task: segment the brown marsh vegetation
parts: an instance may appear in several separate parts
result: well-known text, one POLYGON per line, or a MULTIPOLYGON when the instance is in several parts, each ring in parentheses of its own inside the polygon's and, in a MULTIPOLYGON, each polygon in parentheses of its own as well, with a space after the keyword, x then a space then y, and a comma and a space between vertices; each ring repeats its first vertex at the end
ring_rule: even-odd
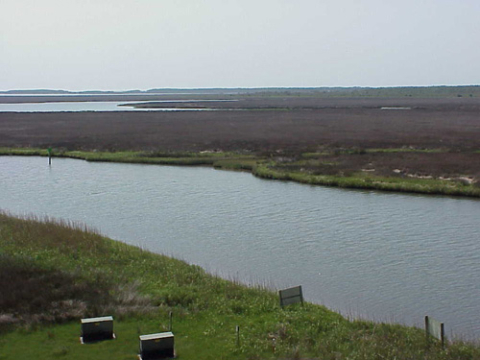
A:
MULTIPOLYGON (((130 150, 173 153, 186 152, 232 152, 253 154, 273 159, 282 166, 325 175, 346 175, 367 170, 379 176, 443 178, 471 182, 479 180, 480 166, 480 97, 421 98, 409 97, 356 97, 288 96, 284 93, 276 96, 244 95, 215 95, 115 96, 109 100, 163 100, 184 99, 208 100, 219 99, 232 101, 218 102, 154 103, 151 107, 215 107, 216 111, 189 111, 167 112, 159 111, 135 112, 0 113, 0 147, 28 147, 41 148, 52 147, 67 150, 108 151, 130 150), (316 161, 296 163, 306 153, 318 154, 316 161)), ((83 97, 74 100, 105 101, 105 96, 83 97)), ((71 101, 71 97, 48 97, 41 101, 71 101)), ((0 100, 12 102, 29 100, 24 97, 8 97, 0 100)))

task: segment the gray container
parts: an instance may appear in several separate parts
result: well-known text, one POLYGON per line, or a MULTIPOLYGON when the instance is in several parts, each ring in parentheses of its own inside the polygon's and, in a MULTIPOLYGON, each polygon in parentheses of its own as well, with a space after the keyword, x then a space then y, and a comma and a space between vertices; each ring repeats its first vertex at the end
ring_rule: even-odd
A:
POLYGON ((105 317, 99 317, 95 318, 81 319, 81 339, 82 343, 92 342, 112 339, 116 338, 113 332, 113 316, 107 316, 105 317))
POLYGON ((151 360, 169 358, 175 358, 174 345, 174 336, 172 332, 161 332, 163 333, 158 333, 146 335, 142 335, 139 337, 140 341, 140 360, 151 360))

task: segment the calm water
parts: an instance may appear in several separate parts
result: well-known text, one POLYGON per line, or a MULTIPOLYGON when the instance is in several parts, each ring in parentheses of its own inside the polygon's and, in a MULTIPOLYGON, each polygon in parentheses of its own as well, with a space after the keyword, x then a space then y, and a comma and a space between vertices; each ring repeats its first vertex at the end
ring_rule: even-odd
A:
MULTIPOLYGON (((0 112, 70 112, 93 111, 206 111, 212 109, 202 108, 189 108, 185 109, 171 108, 153 108, 149 109, 139 108, 132 107, 133 104, 144 103, 148 103, 148 101, 144 102, 133 101, 131 102, 117 102, 107 101, 103 102, 97 101, 85 101, 83 102, 57 102, 35 103, 0 103, 0 112), (121 105, 128 105, 126 106, 119 106, 121 105)), ((190 101, 177 100, 179 101, 151 101, 156 103, 161 102, 175 103, 182 102, 192 102, 190 101)))
POLYGON ((106 235, 157 252, 178 257, 226 277, 239 279, 248 283, 265 283, 280 288, 302 284, 307 300, 328 306, 350 316, 361 316, 380 321, 391 321, 422 326, 424 314, 445 322, 447 334, 472 339, 480 338, 480 201, 474 200, 341 190, 257 179, 250 174, 219 171, 207 168, 195 168, 98 163, 54 158, 50 168, 46 158, 24 157, 0 157, 0 208, 16 214, 46 215, 82 222, 96 228, 106 235))

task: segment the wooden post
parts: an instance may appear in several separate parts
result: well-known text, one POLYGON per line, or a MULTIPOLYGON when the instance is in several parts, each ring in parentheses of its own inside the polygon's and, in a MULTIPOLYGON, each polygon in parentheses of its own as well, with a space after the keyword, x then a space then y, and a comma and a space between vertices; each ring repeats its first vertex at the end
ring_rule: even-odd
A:
POLYGON ((51 158, 52 148, 49 147, 47 150, 48 155, 49 159, 49 165, 51 165, 51 158))

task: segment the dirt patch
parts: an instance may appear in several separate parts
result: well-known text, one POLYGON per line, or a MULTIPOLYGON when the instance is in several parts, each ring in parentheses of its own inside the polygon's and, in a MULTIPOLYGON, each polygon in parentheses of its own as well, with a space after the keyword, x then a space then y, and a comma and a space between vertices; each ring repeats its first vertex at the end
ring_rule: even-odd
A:
POLYGON ((308 172, 317 175, 329 175, 348 176, 360 172, 369 173, 377 176, 394 177, 406 177, 424 179, 435 179, 457 181, 470 185, 480 179, 480 153, 453 153, 449 152, 435 153, 407 152, 366 152, 361 154, 356 153, 323 155, 311 157, 305 162, 298 164, 298 158, 291 161, 282 161, 277 159, 280 168, 284 170, 308 172))

